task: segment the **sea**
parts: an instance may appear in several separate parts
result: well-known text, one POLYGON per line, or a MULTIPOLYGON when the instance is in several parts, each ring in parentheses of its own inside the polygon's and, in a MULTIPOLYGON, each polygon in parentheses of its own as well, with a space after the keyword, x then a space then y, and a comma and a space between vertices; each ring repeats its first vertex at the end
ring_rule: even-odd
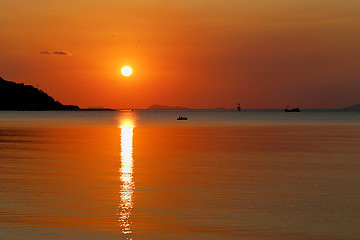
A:
POLYGON ((303 110, 299 112, 285 112, 281 110, 245 110, 239 112, 235 110, 128 110, 106 111, 0 111, 0 238, 5 240, 90 239, 113 240, 117 239, 186 240, 204 239, 209 240, 309 239, 324 240, 351 240, 360 239, 360 112, 333 110, 303 110), (189 120, 176 120, 180 116, 186 116, 189 120))

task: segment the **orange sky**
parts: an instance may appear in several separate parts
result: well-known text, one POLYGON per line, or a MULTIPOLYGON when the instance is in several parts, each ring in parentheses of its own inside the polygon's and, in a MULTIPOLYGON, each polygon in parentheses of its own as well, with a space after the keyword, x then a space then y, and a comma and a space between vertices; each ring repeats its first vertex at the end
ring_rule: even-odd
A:
POLYGON ((360 102, 360 0, 331 1, 327 0, 255 0, 251 1, 233 0, 216 1, 212 0, 152 1, 137 0, 133 1, 109 0, 55 0, 51 1, 31 0, 0 0, 0 77, 37 86, 64 104, 75 104, 81 107, 146 108, 153 104, 179 105, 194 108, 214 108, 218 107, 235 108, 239 101, 244 108, 282 108, 288 105, 306 108, 340 108, 360 102), (135 73, 129 78, 121 77, 120 70, 123 65, 130 65, 135 73), (69 54, 41 54, 42 51, 63 51, 69 54))

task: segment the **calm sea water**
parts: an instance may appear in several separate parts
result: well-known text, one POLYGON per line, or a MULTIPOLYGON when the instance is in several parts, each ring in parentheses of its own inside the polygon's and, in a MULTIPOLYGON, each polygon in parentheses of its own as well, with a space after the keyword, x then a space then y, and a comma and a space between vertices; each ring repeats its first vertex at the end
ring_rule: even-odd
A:
POLYGON ((139 111, 89 112, 0 112, 0 239, 153 239, 356 239, 360 237, 360 112, 326 111, 303 111, 299 114, 273 110, 247 110, 240 112, 229 110, 137 110, 139 111), (190 117, 188 121, 176 121, 179 115, 190 117))

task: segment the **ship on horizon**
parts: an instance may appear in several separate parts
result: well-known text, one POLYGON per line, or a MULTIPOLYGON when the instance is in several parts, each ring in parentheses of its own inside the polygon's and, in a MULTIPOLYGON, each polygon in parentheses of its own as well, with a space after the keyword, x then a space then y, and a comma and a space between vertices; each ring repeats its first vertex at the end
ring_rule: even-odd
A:
POLYGON ((288 106, 283 110, 286 112, 300 112, 300 108, 295 108, 289 109, 288 106))

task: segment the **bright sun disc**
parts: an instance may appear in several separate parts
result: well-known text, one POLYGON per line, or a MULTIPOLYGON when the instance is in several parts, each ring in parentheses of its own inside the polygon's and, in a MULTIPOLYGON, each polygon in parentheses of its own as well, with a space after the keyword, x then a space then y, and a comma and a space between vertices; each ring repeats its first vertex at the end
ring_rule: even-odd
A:
POLYGON ((130 76, 132 74, 132 70, 131 67, 128 66, 124 66, 121 70, 122 75, 125 76, 130 76))

